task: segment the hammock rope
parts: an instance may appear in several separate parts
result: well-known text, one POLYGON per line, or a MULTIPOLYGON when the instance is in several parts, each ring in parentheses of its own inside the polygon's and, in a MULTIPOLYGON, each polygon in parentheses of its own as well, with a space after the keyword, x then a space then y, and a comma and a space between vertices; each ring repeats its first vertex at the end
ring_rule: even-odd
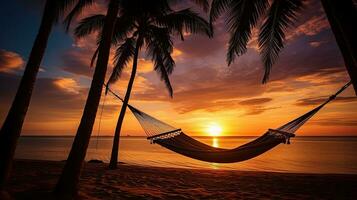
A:
MULTIPOLYGON (((226 149, 214 147, 201 142, 185 134, 182 130, 168 124, 140 110, 129 104, 127 105, 143 129, 151 143, 155 143, 175 152, 191 158, 207 162, 226 163, 238 162, 250 159, 259 155, 269 150, 282 143, 290 144, 290 138, 295 136, 295 132, 327 104, 333 100, 351 84, 351 80, 339 90, 320 105, 310 111, 295 119, 276 129, 268 129, 266 133, 252 141, 233 149, 226 149)), ((106 90, 122 101, 124 100, 118 95, 112 91, 109 87, 105 86, 106 90)))
POLYGON ((98 127, 96 141, 95 150, 96 148, 96 152, 97 154, 98 146, 99 138, 101 130, 102 117, 103 113, 106 100, 106 96, 105 94, 101 107, 101 109, 98 123, 98 127))

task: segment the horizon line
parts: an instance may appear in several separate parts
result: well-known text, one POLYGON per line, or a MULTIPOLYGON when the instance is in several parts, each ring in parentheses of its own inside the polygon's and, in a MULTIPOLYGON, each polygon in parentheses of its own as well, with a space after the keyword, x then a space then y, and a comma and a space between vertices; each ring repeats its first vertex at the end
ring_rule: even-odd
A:
MULTIPOLYGON (((190 135, 193 137, 210 137, 215 138, 234 137, 259 137, 259 135, 235 135, 219 136, 201 135, 190 135)), ((294 137, 357 137, 357 135, 298 135, 294 137)), ((75 135, 22 135, 19 137, 75 137, 75 135)), ((148 136, 130 135, 126 135, 122 136, 119 137, 146 137, 148 136)), ((102 135, 98 136, 91 136, 91 138, 94 137, 115 137, 112 135, 102 135)))

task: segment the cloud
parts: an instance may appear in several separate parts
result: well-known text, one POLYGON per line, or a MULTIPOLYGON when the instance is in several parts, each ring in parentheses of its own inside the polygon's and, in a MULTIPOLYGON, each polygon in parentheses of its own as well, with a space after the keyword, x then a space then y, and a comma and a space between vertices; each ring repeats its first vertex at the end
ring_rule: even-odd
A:
POLYGON ((280 107, 269 107, 263 106, 274 99, 270 98, 262 97, 264 98, 256 98, 246 99, 238 102, 238 104, 243 106, 243 108, 245 111, 244 115, 257 115, 269 110, 271 110, 279 108, 280 107))
MULTIPOLYGON (((301 85, 326 85, 346 82, 346 73, 343 65, 343 61, 336 44, 332 42, 326 42, 323 46, 313 47, 309 45, 310 40, 305 37, 299 37, 290 42, 286 47, 277 63, 273 68, 270 82, 265 85, 260 85, 263 72, 263 67, 259 55, 255 50, 251 49, 244 55, 238 58, 232 66, 226 67, 224 57, 215 56, 217 64, 207 58, 197 63, 198 58, 194 58, 181 60, 177 63, 177 71, 172 75, 171 79, 174 89, 174 99, 169 99, 164 91, 163 84, 152 82, 154 78, 146 76, 152 83, 151 89, 148 89, 139 94, 133 94, 134 98, 147 101, 154 100, 167 101, 172 103, 179 112, 184 113, 197 110, 208 110, 212 111, 224 108, 231 108, 240 109, 243 105, 238 103, 248 98, 255 99, 246 102, 269 102, 269 99, 260 96, 274 92, 276 93, 287 92, 297 92, 302 89, 301 85), (218 63, 217 59, 221 59, 218 63)), ((316 39, 323 38, 323 41, 333 41, 333 36, 331 31, 325 31, 315 35, 316 39)), ((256 109, 256 110, 265 111, 261 109, 256 109)))
POLYGON ((254 107, 247 108, 246 113, 245 111, 245 115, 258 115, 266 111, 271 110, 277 109, 281 107, 268 107, 256 106, 252 106, 254 107))
MULTIPOLYGON (((169 101, 176 105, 174 107, 182 113, 188 112, 200 109, 209 110, 207 109, 214 110, 223 106, 226 107, 233 103, 228 100, 234 99, 254 97, 263 93, 265 87, 259 84, 259 79, 254 72, 259 68, 251 68, 240 66, 233 66, 226 71, 214 66, 203 66, 194 63, 190 65, 186 65, 185 71, 181 73, 175 74, 171 77, 174 88, 174 98, 170 99, 168 98, 163 84, 160 82, 155 83, 148 89, 139 94, 134 94, 133 97, 142 100, 154 100, 169 101)), ((153 79, 147 75, 144 76, 149 79, 153 79)))
POLYGON ((1 49, 0 50, 0 72, 12 73, 22 68, 24 64, 24 61, 22 57, 18 54, 14 52, 8 51, 1 49))
MULTIPOLYGON (((75 85, 69 79, 57 78, 38 78, 35 85, 28 113, 26 117, 27 124, 29 125, 25 130, 33 123, 41 123, 44 125, 47 123, 58 123, 66 121, 75 120, 72 123, 76 124, 79 118, 86 98, 87 90, 86 88, 76 88, 76 92, 69 87, 75 85)), ((0 119, 2 122, 10 106, 20 81, 20 76, 9 74, 0 73, 0 114, 0 119)))
MULTIPOLYGON (((322 103, 328 99, 328 96, 323 96, 325 97, 315 97, 300 99, 296 101, 296 105, 299 106, 303 106, 318 105, 322 103)), ((346 103, 353 102, 357 101, 357 97, 338 97, 333 101, 337 102, 346 103)))
MULTIPOLYGON (((265 127, 275 125, 301 111, 301 106, 316 105, 324 100, 324 95, 334 91, 337 87, 348 79, 343 60, 340 54, 333 35, 327 24, 319 3, 309 1, 308 5, 299 17, 299 21, 295 28, 290 28, 289 39, 277 62, 273 67, 270 81, 264 85, 260 84, 264 70, 259 53, 256 48, 256 43, 251 41, 246 54, 237 58, 235 63, 228 67, 226 63, 226 48, 228 40, 228 36, 222 20, 215 24, 215 37, 211 39, 201 35, 186 34, 185 41, 174 40, 175 48, 173 54, 176 64, 176 68, 170 78, 174 91, 174 99, 170 98, 164 84, 153 70, 152 62, 145 56, 144 48, 140 55, 138 70, 130 100, 132 104, 165 121, 177 123, 180 127, 199 132, 198 127, 200 123, 204 124, 208 121, 220 121, 231 129, 232 133, 242 132, 256 134, 259 130, 253 123, 258 123, 265 127)), ((96 48, 96 33, 80 40, 74 39, 72 46, 60 54, 61 62, 56 64, 57 68, 50 68, 38 78, 27 118, 24 131, 49 130, 58 129, 58 133, 62 134, 61 128, 71 133, 75 131, 82 113, 94 68, 90 68, 90 60, 96 48)), ((3 119, 15 93, 19 82, 20 76, 2 71, 0 75, 0 119, 3 119)), ((341 119, 335 124, 350 126, 355 123, 352 117, 356 115, 353 109, 355 98, 347 96, 338 98, 336 107, 331 106, 329 112, 337 113, 336 118, 341 119), (337 112, 344 109, 348 110, 349 114, 337 112)), ((121 103, 111 96, 107 96, 103 116, 105 129, 111 134, 114 129, 121 103)), ((122 76, 119 81, 111 86, 120 96, 124 96, 131 71, 131 62, 124 70, 122 76)), ((126 118, 125 126, 130 127, 122 130, 134 130, 141 134, 140 126, 133 120, 133 116, 129 114, 126 118)), ((85 11, 84 16, 93 13, 102 13, 106 10, 101 8, 85 11)), ((330 113, 329 117, 314 123, 321 125, 329 123, 333 120, 330 113)), ((111 73, 114 47, 112 46, 107 76, 111 73)), ((254 32, 255 38, 258 33, 257 28, 254 32)), ((343 127, 336 127, 344 131, 343 127)))
MULTIPOLYGON (((152 71, 154 67, 153 68, 153 64, 151 60, 147 60, 143 58, 139 58, 138 61, 138 65, 140 69, 139 68, 140 73, 145 73, 150 72, 152 71)), ((132 63, 131 61, 130 63, 128 63, 127 67, 131 69, 132 63)))
POLYGON ((288 35, 287 34, 287 39, 292 39, 299 36, 304 35, 309 36, 313 36, 318 34, 322 31, 330 28, 329 23, 325 16, 325 15, 320 14, 322 15, 317 15, 313 16, 308 20, 303 23, 296 28, 288 35))
POLYGON ((61 77, 63 78, 59 78, 53 81, 53 84, 62 90, 66 92, 77 94, 79 94, 79 91, 80 87, 76 81, 74 79, 70 78, 65 78, 61 77))
POLYGON ((327 42, 325 41, 312 41, 308 44, 313 47, 318 47, 327 42))
POLYGON ((185 39, 186 40, 182 41, 177 38, 174 44, 175 48, 180 51, 181 57, 185 57, 187 59, 193 58, 195 59, 199 58, 200 59, 204 59, 226 50, 226 44, 229 37, 227 32, 223 24, 218 22, 214 27, 214 38, 209 38, 208 36, 200 34, 193 34, 185 35, 185 39))
POLYGON ((270 80, 273 81, 284 80, 307 76, 317 74, 321 77, 323 76, 327 77, 327 76, 340 73, 345 71, 343 59, 335 42, 330 42, 334 41, 332 33, 329 29, 313 37, 319 38, 323 38, 327 41, 323 46, 312 47, 309 43, 311 42, 305 37, 300 37, 289 43, 283 51, 280 56, 277 62, 273 67, 270 80))
POLYGON ((258 105, 267 103, 273 100, 271 99, 273 98, 252 98, 254 99, 250 99, 244 100, 239 102, 239 104, 244 105, 258 105))
POLYGON ((334 117, 336 118, 331 118, 319 119, 311 120, 311 124, 323 126, 357 126, 357 120, 353 119, 339 118, 334 117))
POLYGON ((63 66, 61 67, 64 71, 72 73, 78 75, 89 77, 91 77, 94 71, 94 68, 90 68, 90 63, 91 57, 93 54, 95 52, 89 49, 80 48, 76 48, 70 50, 63 53, 62 58, 63 66))
MULTIPOLYGON (((87 86, 80 86, 78 81, 74 78, 63 77, 45 78, 39 77, 36 81, 29 108, 23 130, 25 134, 48 134, 73 135, 77 129, 83 110, 84 105, 87 98, 88 90, 87 86)), ((0 126, 4 120, 14 97, 20 81, 21 76, 14 74, 0 73, 0 126)), ((120 101, 110 95, 107 96, 103 114, 103 129, 106 134, 111 134, 115 127, 117 117, 121 106, 120 101)), ((135 131, 141 130, 140 127, 134 127, 135 131)), ((104 92, 101 100, 103 103, 104 97, 104 92)), ((98 128, 96 122, 94 131, 98 128)), ((127 115, 127 119, 132 117, 131 115, 127 115)), ((128 122, 133 123, 132 119, 128 122)), ((139 77, 139 84, 141 81, 139 77)))
POLYGON ((197 35, 192 35, 188 36, 185 40, 181 42, 177 42, 174 47, 179 50, 186 58, 202 58, 206 57, 211 56, 219 51, 224 49, 225 45, 221 40, 221 35, 217 33, 216 37, 211 39, 205 36, 197 35))

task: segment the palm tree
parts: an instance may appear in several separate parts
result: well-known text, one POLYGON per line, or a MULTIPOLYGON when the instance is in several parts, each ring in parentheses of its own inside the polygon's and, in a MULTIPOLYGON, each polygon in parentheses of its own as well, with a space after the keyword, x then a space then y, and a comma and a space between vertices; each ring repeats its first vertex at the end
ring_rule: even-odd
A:
MULTIPOLYGON (((174 11, 166 4, 162 5, 147 1, 144 1, 139 4, 134 1, 129 1, 121 6, 120 14, 116 21, 115 32, 113 36, 112 43, 118 46, 115 56, 114 68, 112 74, 108 80, 107 87, 111 84, 118 80, 123 70, 132 59, 132 70, 127 89, 116 127, 110 164, 110 169, 115 169, 117 166, 120 132, 136 74, 137 68, 137 64, 140 48, 145 47, 148 55, 154 63, 154 69, 165 83, 171 97, 173 92, 169 78, 176 64, 171 56, 173 49, 173 45, 171 35, 176 34, 180 35, 183 40, 183 32, 198 33, 202 33, 212 37, 210 26, 208 22, 189 9, 185 9, 178 11, 174 11)), ((95 15, 83 19, 80 24, 76 29, 76 36, 80 38, 92 33, 94 31, 100 30, 103 25, 104 19, 104 15, 95 15)), ((95 53, 92 62, 96 56, 95 53)))
POLYGON ((332 30, 343 57, 348 72, 353 84, 356 95, 357 95, 357 40, 356 36, 357 34, 357 30, 352 23, 357 21, 357 5, 356 1, 350 0, 338 1, 340 2, 329 0, 321 0, 323 6, 332 30))
MULTIPOLYGON (((98 41, 98 48, 95 52, 92 61, 93 64, 96 58, 96 67, 91 86, 79 127, 66 163, 54 192, 58 195, 64 197, 68 197, 76 195, 78 187, 78 183, 82 165, 85 157, 98 107, 106 73, 111 44, 116 43, 125 38, 126 43, 129 47, 130 42, 134 42, 131 46, 135 45, 135 52, 138 52, 145 39, 141 36, 139 37, 142 33, 133 34, 130 40, 127 33, 138 24, 132 24, 131 16, 139 17, 147 14, 160 16, 163 11, 169 11, 168 0, 157 0, 153 2, 145 0, 110 0, 106 16, 100 15, 96 16, 92 16, 93 20, 85 19, 94 23, 86 28, 87 30, 82 29, 83 36, 95 30, 100 30, 98 41), (145 12, 133 12, 132 8, 137 10, 145 8, 145 12), (118 18, 118 12, 122 17, 118 18), (115 34, 113 38, 113 33, 115 34)), ((197 0, 195 1, 206 7, 208 6, 206 0, 197 0)), ((80 28, 77 28, 76 35, 81 37, 80 28)), ((123 43, 121 50, 124 52, 128 52, 123 43)), ((172 27, 172 32, 180 27, 172 27)), ((119 58, 117 58, 117 63, 120 63, 119 58)), ((182 30, 179 34, 183 35, 182 30)))
POLYGON ((69 198, 76 195, 78 190, 78 182, 82 166, 86 153, 93 127, 101 95, 107 69, 107 68, 111 45, 111 41, 115 23, 118 13, 121 0, 110 0, 108 6, 107 13, 104 19, 104 23, 99 40, 98 57, 89 92, 85 106, 77 132, 69 155, 65 165, 55 188, 54 193, 58 196, 69 198))
MULTIPOLYGON (((271 1, 267 0, 213 0, 211 5, 210 18, 211 23, 224 13, 227 14, 227 23, 230 34, 229 46, 227 53, 227 62, 229 66, 234 61, 235 57, 244 54, 247 50, 247 45, 251 37, 252 29, 256 27, 259 19, 267 12, 267 16, 260 29, 259 37, 258 39, 260 51, 265 69, 265 73, 263 79, 263 84, 268 81, 272 66, 278 58, 280 52, 284 46, 285 34, 286 30, 295 23, 297 13, 302 11, 303 5, 303 0, 275 0, 271 1)), ((357 20, 357 10, 353 0, 346 0, 342 2, 330 0, 321 0, 326 14, 336 38, 338 44, 343 56, 347 70, 352 80, 357 95, 357 45, 356 38, 357 32, 351 23, 357 20)))
POLYGON ((116 52, 116 61, 114 70, 108 82, 107 87, 118 79, 124 67, 126 67, 128 60, 133 59, 132 70, 127 89, 116 126, 109 168, 113 169, 117 168, 120 133, 126 110, 136 74, 139 51, 144 44, 146 45, 147 54, 149 55, 154 63, 154 69, 165 83, 171 97, 173 96, 173 92, 169 78, 169 76, 173 71, 175 63, 171 55, 173 48, 173 44, 171 38, 171 34, 179 34, 183 41, 183 31, 191 33, 203 33, 210 37, 212 36, 210 25, 203 19, 189 9, 186 9, 175 12, 170 9, 165 10, 161 9, 154 12, 147 10, 147 6, 143 6, 142 8, 131 7, 132 11, 128 12, 128 16, 132 16, 136 13, 146 13, 143 15, 136 16, 132 19, 136 26, 133 31, 133 35, 125 38, 125 40, 118 48, 116 52))
MULTIPOLYGON (((18 139, 21 133, 23 124, 29 105, 31 99, 32 93, 41 62, 46 49, 49 36, 53 27, 66 10, 72 6, 75 0, 47 0, 45 3, 43 14, 40 26, 36 37, 23 75, 15 97, 5 120, 0 131, 0 185, 0 190, 3 190, 6 182, 10 174, 12 162, 18 139)), ((73 12, 71 13, 75 15, 81 10, 73 12)), ((81 1, 89 1, 87 0, 78 0, 81 1)))

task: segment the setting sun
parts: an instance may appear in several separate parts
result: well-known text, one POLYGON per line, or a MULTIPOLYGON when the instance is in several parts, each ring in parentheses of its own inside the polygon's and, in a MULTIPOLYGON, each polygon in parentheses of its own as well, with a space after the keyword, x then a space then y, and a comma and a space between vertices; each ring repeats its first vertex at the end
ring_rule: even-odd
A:
POLYGON ((222 128, 217 124, 212 124, 208 126, 207 131, 208 132, 210 136, 219 136, 221 134, 222 130, 222 128))

